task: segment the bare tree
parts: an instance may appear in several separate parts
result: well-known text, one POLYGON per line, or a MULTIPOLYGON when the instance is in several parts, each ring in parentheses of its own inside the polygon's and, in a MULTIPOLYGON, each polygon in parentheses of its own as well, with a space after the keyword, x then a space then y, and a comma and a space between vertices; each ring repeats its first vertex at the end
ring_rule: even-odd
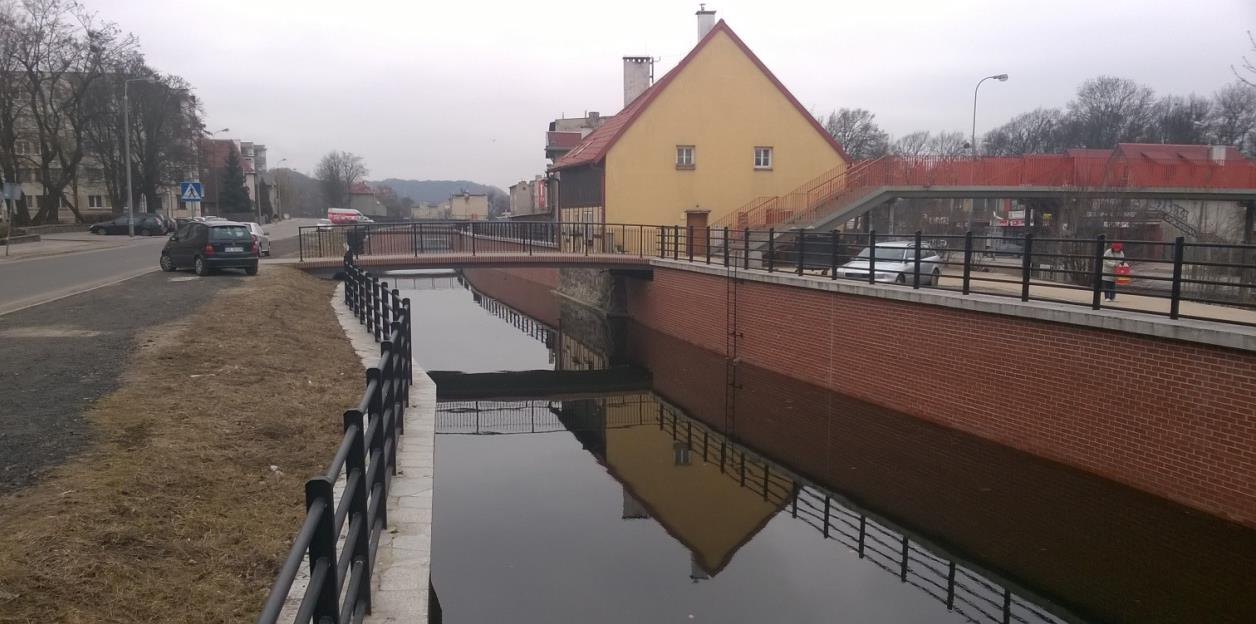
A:
POLYGON ((1065 115, 1061 110, 1040 108, 1018 115, 1003 125, 988 132, 983 139, 983 153, 995 156, 1012 156, 1033 153, 1052 153, 1062 151, 1066 146, 1062 140, 1061 131, 1065 122, 1065 115))
POLYGON ((929 148, 930 136, 930 132, 926 131, 918 131, 903 136, 894 141, 891 148, 891 152, 898 156, 913 157, 927 155, 929 148))
MULTIPOLYGON (((19 120, 25 116, 25 101, 23 83, 19 72, 17 40, 21 26, 15 6, 6 2, 0 2, 0 176, 7 182, 21 181, 22 169, 19 165, 17 150, 20 132, 18 126, 19 120)), ((23 223, 29 216, 25 202, 20 200, 17 213, 24 216, 23 223)))
POLYGON ((964 132, 960 131, 953 132, 940 132, 929 137, 926 147, 928 154, 947 157, 954 157, 964 155, 969 151, 970 145, 964 132))
POLYGON ((862 108, 842 108, 821 120, 825 128, 845 150, 852 159, 862 160, 880 157, 889 152, 889 135, 876 124, 874 114, 862 108))
MULTIPOLYGON (((1256 63, 1245 56, 1242 56, 1239 69, 1232 65, 1230 66, 1238 79, 1249 86, 1256 87, 1256 63)), ((1251 31, 1247 31, 1247 35, 1252 52, 1256 54, 1256 38, 1251 31)))
POLYGON ((1150 88, 1127 79, 1108 76, 1101 76, 1086 81, 1080 86, 1075 99, 1068 104, 1070 141, 1071 146, 1093 148, 1110 148, 1121 142, 1134 142, 1145 140, 1153 123, 1155 110, 1154 92, 1150 88))
POLYGON ((38 143, 39 153, 35 160, 43 192, 43 201, 31 221, 37 223, 56 218, 58 207, 64 203, 81 221, 81 215, 73 199, 65 196, 65 190, 76 182, 80 164, 86 152, 84 134, 90 108, 86 100, 94 85, 117 60, 131 53, 135 47, 134 37, 122 34, 115 24, 99 21, 79 5, 69 0, 28 0, 21 5, 26 12, 16 40, 17 62, 23 78, 28 111, 38 143))
POLYGON ((1169 95, 1163 97, 1155 104, 1154 119, 1150 134, 1147 138, 1153 142, 1173 144, 1204 144, 1210 142, 1209 121, 1211 114, 1212 103, 1205 98, 1192 94, 1186 97, 1169 95))
POLYGON ((1219 90, 1213 97, 1208 123, 1213 141, 1219 144, 1236 146, 1250 156, 1256 156, 1256 87, 1244 82, 1236 82, 1219 90))
POLYGON ((363 181, 368 172, 361 157, 348 152, 338 151, 333 150, 322 157, 315 169, 315 176, 319 181, 324 197, 329 207, 345 207, 351 190, 354 185, 363 181))

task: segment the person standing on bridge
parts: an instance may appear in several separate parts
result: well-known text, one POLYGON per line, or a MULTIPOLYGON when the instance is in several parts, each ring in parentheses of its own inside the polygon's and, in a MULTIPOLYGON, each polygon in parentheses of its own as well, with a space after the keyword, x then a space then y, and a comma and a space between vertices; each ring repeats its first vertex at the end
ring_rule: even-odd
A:
POLYGON ((1121 242, 1113 242, 1103 255, 1102 270, 1102 277, 1104 296, 1107 301, 1115 301, 1116 297, 1116 278, 1117 267, 1125 264, 1124 260, 1123 245, 1121 242))

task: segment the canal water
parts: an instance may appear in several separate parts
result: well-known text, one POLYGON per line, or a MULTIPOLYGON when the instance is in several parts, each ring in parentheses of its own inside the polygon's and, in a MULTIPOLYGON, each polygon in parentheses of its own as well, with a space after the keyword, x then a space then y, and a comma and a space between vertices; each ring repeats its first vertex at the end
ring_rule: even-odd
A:
POLYGON ((529 305, 550 297, 542 319, 478 291, 460 275, 425 275, 393 279, 412 301, 416 361, 438 381, 438 399, 431 586, 444 623, 515 622, 1256 622, 1256 533, 1083 473, 753 367, 739 366, 731 388, 724 358, 624 320, 608 320, 546 292, 531 294, 529 305))

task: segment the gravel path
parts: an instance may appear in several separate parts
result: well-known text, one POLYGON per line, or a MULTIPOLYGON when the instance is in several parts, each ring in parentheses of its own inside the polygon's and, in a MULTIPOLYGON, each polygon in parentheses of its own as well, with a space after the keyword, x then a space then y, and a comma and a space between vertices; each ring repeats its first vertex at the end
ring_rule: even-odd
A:
POLYGON ((93 402, 116 388, 141 331, 179 318, 198 308, 219 290, 247 279, 241 274, 225 273, 202 279, 187 273, 151 273, 119 284, 76 295, 0 317, 0 409, 0 494, 21 488, 37 480, 40 473, 82 448, 91 437, 83 416, 93 402))

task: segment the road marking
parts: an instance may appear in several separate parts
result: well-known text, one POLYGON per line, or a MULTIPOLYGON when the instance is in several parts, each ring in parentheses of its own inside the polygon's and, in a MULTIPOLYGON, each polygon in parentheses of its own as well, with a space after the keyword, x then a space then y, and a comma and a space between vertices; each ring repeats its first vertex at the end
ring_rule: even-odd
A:
POLYGON ((125 274, 121 278, 111 279, 102 283, 95 283, 86 287, 76 286, 54 291, 35 300, 28 299, 20 300, 15 304, 8 304, 12 307, 0 307, 0 317, 44 304, 54 302, 75 295, 89 292, 102 288, 118 284, 152 272, 159 271, 158 267, 151 267, 125 274))

